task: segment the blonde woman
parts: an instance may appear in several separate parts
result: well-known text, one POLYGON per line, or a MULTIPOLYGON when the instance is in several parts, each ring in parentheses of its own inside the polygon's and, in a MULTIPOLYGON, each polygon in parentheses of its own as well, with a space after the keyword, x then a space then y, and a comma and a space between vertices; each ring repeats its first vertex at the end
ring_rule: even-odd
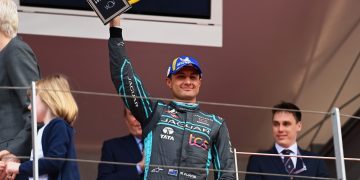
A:
MULTIPOLYGON (((76 180, 80 179, 77 163, 73 161, 46 159, 49 158, 65 158, 76 159, 76 154, 74 140, 74 134, 73 125, 78 114, 78 107, 70 91, 69 83, 65 77, 61 75, 52 75, 37 81, 36 85, 37 91, 36 97, 34 98, 37 106, 36 112, 37 116, 37 121, 40 123, 44 123, 44 125, 38 132, 38 151, 40 159, 39 160, 39 173, 40 179, 53 179, 76 180)), ((32 161, 27 161, 23 163, 10 162, 6 164, 6 172, 8 178, 14 177, 14 174, 20 174, 29 177, 30 180, 33 175, 32 166, 32 161)), ((31 110, 31 105, 29 105, 29 109, 31 110)))

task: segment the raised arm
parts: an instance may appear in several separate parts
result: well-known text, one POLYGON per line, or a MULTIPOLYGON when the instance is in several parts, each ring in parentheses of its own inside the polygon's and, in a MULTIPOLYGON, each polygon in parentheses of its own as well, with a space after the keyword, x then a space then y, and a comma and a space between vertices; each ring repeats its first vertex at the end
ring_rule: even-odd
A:
POLYGON ((156 103, 149 99, 148 98, 148 94, 144 87, 140 79, 135 72, 131 63, 127 56, 125 49, 125 43, 122 37, 122 29, 119 28, 120 24, 120 17, 117 17, 110 22, 110 38, 108 42, 109 53, 110 61, 110 68, 112 80, 114 85, 116 89, 119 94, 124 96, 122 98, 124 102, 127 107, 141 124, 143 128, 148 124, 149 117, 151 117, 153 112, 154 107, 156 103))

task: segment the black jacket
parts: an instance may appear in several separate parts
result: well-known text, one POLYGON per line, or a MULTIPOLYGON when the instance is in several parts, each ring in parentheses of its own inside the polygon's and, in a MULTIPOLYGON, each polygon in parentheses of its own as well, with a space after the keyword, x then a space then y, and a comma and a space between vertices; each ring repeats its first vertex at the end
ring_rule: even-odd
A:
MULTIPOLYGON (((126 163, 130 163, 135 164, 142 160, 142 155, 137 143, 135 139, 131 134, 126 136, 111 139, 104 142, 102 148, 101 161, 105 161, 126 163)), ((98 167, 98 175, 97 180, 137 180, 141 179, 138 173, 136 166, 126 165, 110 164, 106 163, 100 163, 98 167)))
MULTIPOLYGON (((247 172, 258 172, 262 173, 281 174, 288 174, 285 169, 284 165, 280 156, 258 156, 254 155, 250 157, 250 159, 247 168, 247 172)), ((324 161, 320 159, 302 158, 298 158, 297 162, 296 169, 299 173, 295 175, 301 176, 322 177, 327 177, 329 176, 327 168, 324 161)), ((246 174, 246 180, 286 180, 291 179, 288 177, 272 176, 258 175, 254 175, 246 174)), ((299 148, 300 154, 304 156, 315 156, 315 154, 311 152, 303 150, 299 148)), ((269 150, 262 153, 275 154, 279 154, 274 146, 269 150)), ((298 177, 293 179, 299 179, 298 177)))

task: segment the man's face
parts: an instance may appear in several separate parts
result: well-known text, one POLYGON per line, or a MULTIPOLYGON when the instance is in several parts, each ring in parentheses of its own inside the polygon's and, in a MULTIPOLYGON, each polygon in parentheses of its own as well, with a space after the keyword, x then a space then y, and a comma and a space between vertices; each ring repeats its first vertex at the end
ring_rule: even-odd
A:
POLYGON ((296 141, 298 132, 300 131, 302 126, 301 122, 297 122, 293 114, 289 112, 281 111, 274 114, 272 124, 273 136, 276 142, 276 143, 285 148, 287 148, 294 144, 296 141))
POLYGON ((178 100, 194 103, 196 102, 196 98, 199 92, 201 84, 201 80, 200 76, 194 67, 190 66, 185 66, 187 67, 184 67, 175 74, 174 74, 169 78, 166 79, 166 82, 169 88, 170 88, 175 99, 178 100))
POLYGON ((126 113, 125 120, 127 126, 130 133, 131 134, 136 137, 141 138, 142 134, 142 129, 140 124, 137 120, 128 109, 126 109, 126 113))

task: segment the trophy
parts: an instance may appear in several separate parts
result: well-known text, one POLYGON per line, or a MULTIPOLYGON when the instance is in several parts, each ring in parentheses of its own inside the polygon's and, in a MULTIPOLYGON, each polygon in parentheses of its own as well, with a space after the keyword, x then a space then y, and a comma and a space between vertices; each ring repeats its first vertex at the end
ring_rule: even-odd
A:
POLYGON ((134 0, 130 0, 130 2, 127 1, 129 0, 87 0, 88 3, 91 7, 96 13, 103 23, 106 24, 114 18, 120 14, 126 11, 131 8, 131 5, 129 4, 133 3, 134 0))

